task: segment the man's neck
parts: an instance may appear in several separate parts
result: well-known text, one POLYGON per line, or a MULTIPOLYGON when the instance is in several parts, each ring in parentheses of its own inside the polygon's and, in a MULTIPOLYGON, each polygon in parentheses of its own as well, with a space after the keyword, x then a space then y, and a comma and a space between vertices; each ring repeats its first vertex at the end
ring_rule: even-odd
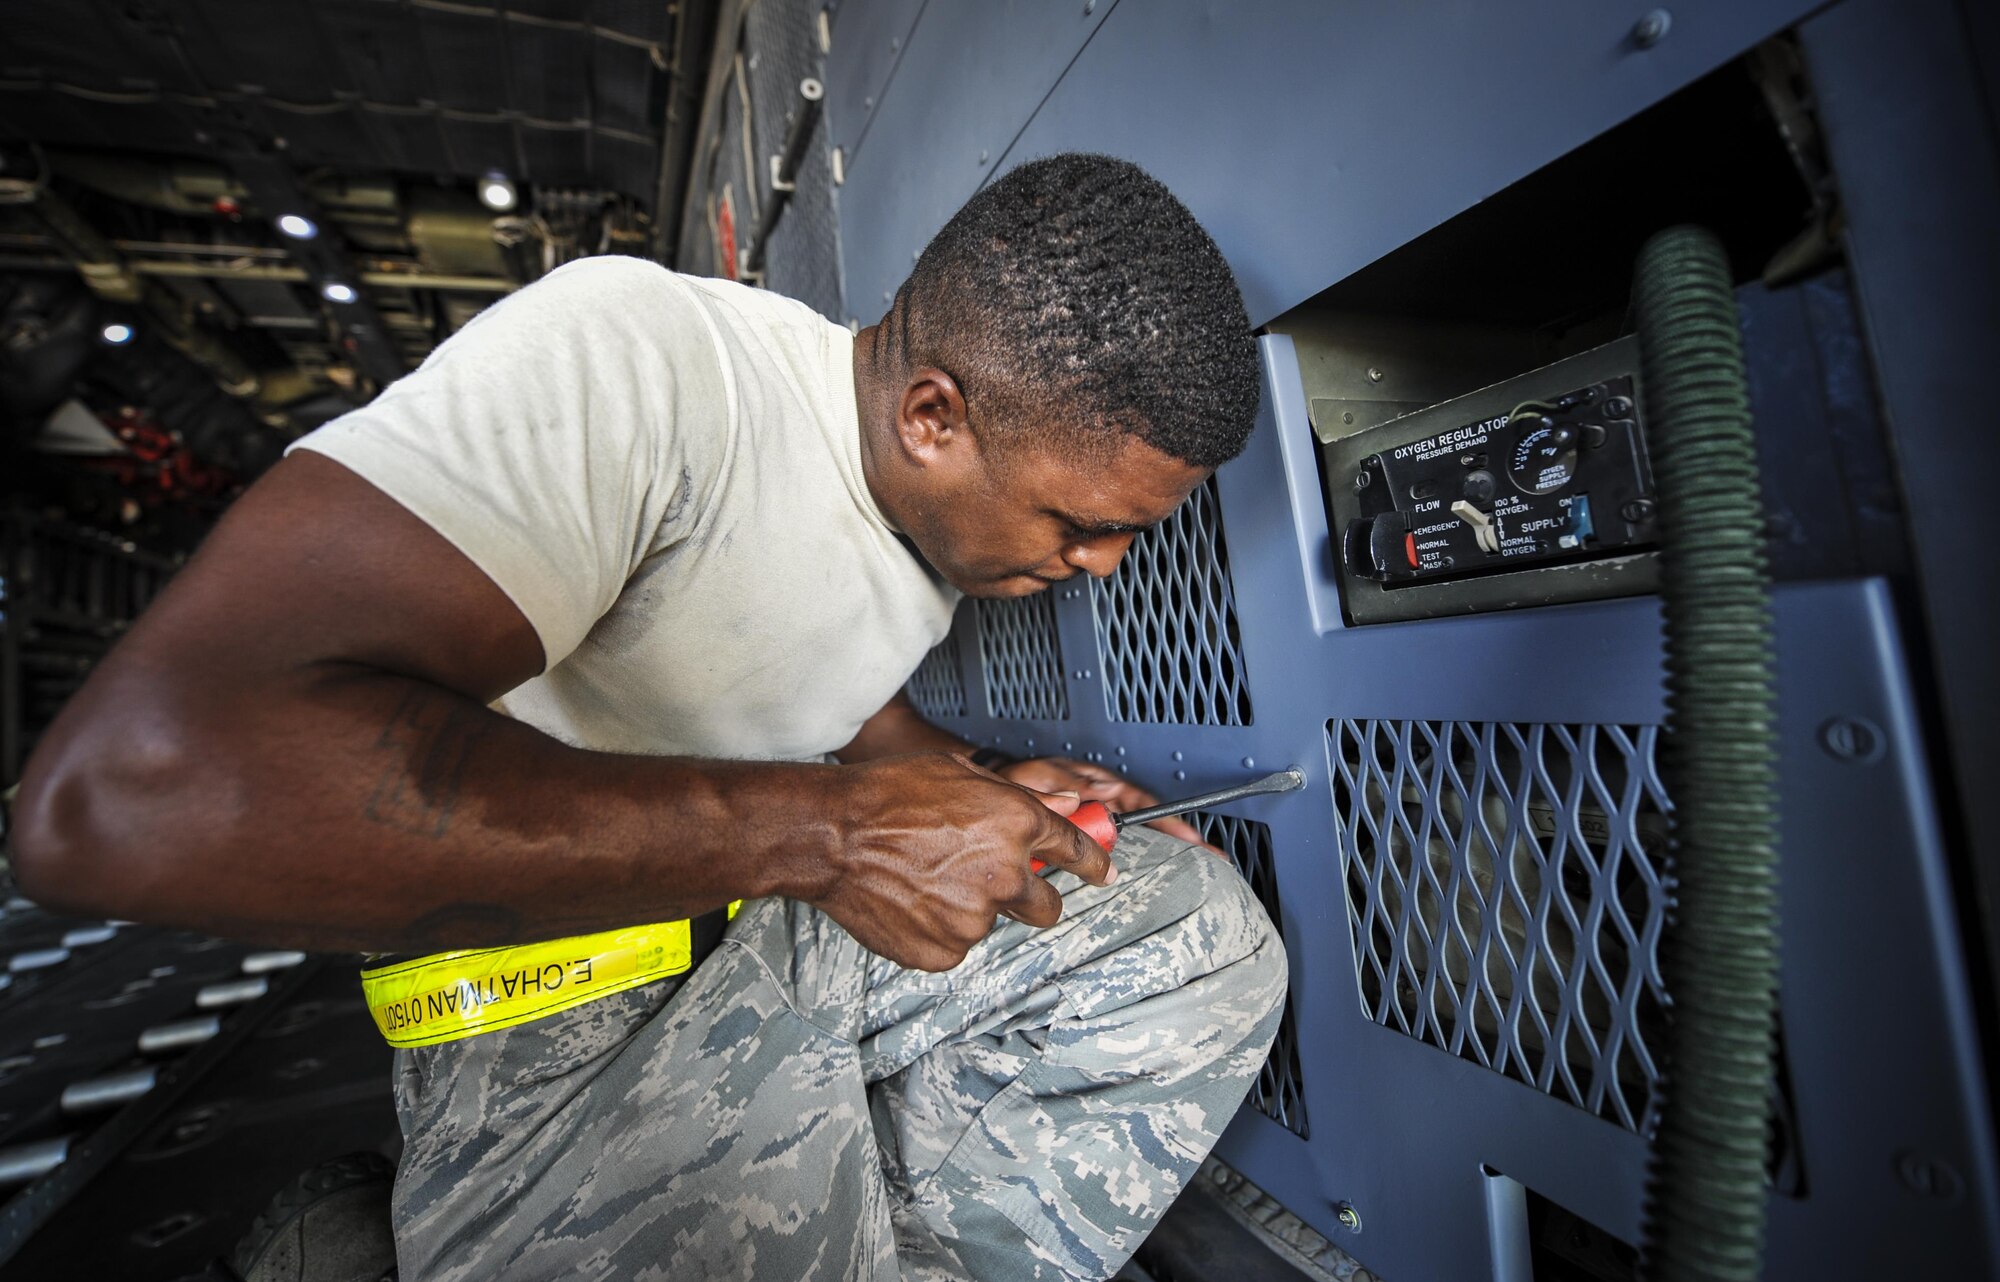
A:
POLYGON ((890 442, 885 439, 890 417, 885 411, 888 391, 878 348, 881 336, 880 323, 860 330, 855 336, 853 347, 853 368, 860 456, 864 483, 878 508, 892 527, 900 531, 901 527, 885 482, 890 442))

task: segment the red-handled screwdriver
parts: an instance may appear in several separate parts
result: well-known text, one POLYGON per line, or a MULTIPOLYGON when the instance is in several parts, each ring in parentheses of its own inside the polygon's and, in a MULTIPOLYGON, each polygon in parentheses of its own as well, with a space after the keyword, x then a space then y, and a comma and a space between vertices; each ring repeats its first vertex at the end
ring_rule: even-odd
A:
MULTIPOLYGON (((1285 793, 1304 788, 1305 779, 1301 771, 1295 767, 1271 774, 1251 782, 1129 812, 1115 813, 1098 801, 1083 802, 1068 818, 1108 853, 1114 847, 1120 830, 1125 826, 1144 823, 1254 796, 1285 793)), ((1031 865, 1038 873, 1045 866, 1043 861, 1031 859, 1031 865)))

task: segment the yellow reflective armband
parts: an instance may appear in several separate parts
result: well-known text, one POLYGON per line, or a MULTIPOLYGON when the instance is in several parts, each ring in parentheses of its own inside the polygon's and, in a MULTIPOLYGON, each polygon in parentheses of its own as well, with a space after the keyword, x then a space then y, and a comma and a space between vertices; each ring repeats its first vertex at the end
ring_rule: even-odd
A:
MULTIPOLYGON (((610 930, 589 935, 517 946, 447 952, 362 970, 361 980, 370 1015, 389 1044, 399 1048, 431 1045, 521 1024, 690 969, 692 948, 690 921, 684 920, 610 930)), ((731 902, 727 914, 733 920, 742 903, 731 902)))

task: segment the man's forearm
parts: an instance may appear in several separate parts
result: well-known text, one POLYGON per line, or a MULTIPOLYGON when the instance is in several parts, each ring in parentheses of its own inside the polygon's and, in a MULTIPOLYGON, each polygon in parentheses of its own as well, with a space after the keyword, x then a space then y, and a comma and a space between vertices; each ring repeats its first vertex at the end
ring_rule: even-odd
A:
POLYGON ((816 856, 828 849, 836 767, 734 763, 619 755, 578 750, 427 681, 351 668, 306 671, 257 696, 179 709, 143 689, 143 672, 87 692, 91 702, 130 699, 117 718, 84 706, 64 719, 83 728, 38 754, 26 783, 17 843, 39 893, 61 905, 312 948, 403 952, 499 944, 691 916, 744 896, 801 892, 812 884, 816 856))

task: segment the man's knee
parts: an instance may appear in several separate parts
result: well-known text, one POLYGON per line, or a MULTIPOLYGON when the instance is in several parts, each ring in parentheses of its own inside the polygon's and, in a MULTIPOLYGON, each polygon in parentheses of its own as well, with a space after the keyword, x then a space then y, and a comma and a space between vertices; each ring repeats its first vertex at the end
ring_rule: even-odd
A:
POLYGON ((1267 1043, 1274 1034, 1288 986, 1288 959, 1279 931, 1245 878, 1229 863, 1206 855, 1207 888, 1198 914, 1200 934, 1214 942, 1212 977, 1218 982, 1216 997, 1254 1015, 1255 1035, 1267 1043))
POLYGON ((1287 955, 1277 929, 1247 882, 1231 862, 1150 831, 1128 836, 1119 848, 1124 900, 1111 911, 1129 919, 1135 961, 1142 965, 1154 992, 1196 988, 1204 1002, 1229 1015, 1229 1025, 1240 1032, 1243 1041, 1271 1041, 1284 1002, 1288 971, 1287 955))

